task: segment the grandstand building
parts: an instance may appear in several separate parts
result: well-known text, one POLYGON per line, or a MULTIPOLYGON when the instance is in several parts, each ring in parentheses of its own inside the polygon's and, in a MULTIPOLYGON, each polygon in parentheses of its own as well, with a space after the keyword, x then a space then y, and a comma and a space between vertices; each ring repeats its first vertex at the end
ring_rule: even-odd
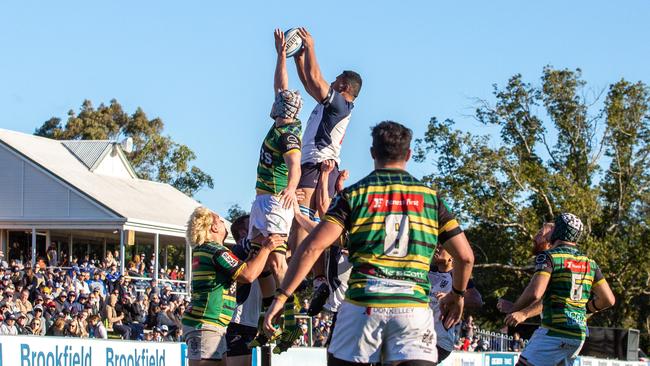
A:
POLYGON ((151 278, 158 279, 161 268, 177 264, 185 268, 186 278, 190 277, 190 249, 184 239, 186 221, 198 202, 167 184, 139 179, 119 143, 113 141, 83 140, 60 141, 8 130, 0 129, 0 244, 6 260, 26 258, 34 265, 39 259, 48 257, 48 249, 54 247, 68 258, 56 258, 57 263, 71 262, 73 256, 80 260, 85 257, 103 259, 109 251, 118 252, 120 272, 125 274, 125 265, 137 254, 145 253, 146 261, 152 261, 153 271, 149 271, 151 278), (173 257, 166 255, 171 252, 175 253, 173 257))

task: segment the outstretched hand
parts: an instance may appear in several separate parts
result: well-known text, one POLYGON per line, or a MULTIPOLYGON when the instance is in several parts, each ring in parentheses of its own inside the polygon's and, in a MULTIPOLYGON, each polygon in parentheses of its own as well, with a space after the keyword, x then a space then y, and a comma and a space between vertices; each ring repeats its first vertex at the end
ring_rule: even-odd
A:
POLYGON ((514 303, 508 300, 502 299, 504 298, 499 298, 497 304, 497 308, 500 312, 505 313, 510 313, 512 312, 514 303))
POLYGON ((274 30, 275 46, 276 50, 279 55, 284 54, 286 54, 286 43, 284 35, 284 32, 280 29, 279 28, 274 30))
POLYGON ((520 324, 524 322, 527 318, 523 312, 519 311, 515 312, 513 312, 507 315, 504 320, 505 324, 512 327, 515 327, 520 324))
POLYGON ((329 173, 334 170, 335 164, 336 164, 334 160, 330 159, 329 160, 325 160, 321 162, 320 169, 321 172, 325 173, 329 173))
POLYGON ((279 200, 281 204, 284 209, 288 209, 292 208, 294 201, 297 201, 295 189, 285 188, 280 194, 279 200))
POLYGON ((275 328, 274 324, 276 324, 283 310, 285 301, 282 300, 276 297, 270 306, 265 313, 263 324, 263 329, 267 336, 270 337, 275 333, 275 328))
POLYGON ((298 34, 301 39, 302 39, 304 48, 313 48, 314 44, 314 42, 313 38, 309 32, 304 27, 300 27, 298 30, 298 34))

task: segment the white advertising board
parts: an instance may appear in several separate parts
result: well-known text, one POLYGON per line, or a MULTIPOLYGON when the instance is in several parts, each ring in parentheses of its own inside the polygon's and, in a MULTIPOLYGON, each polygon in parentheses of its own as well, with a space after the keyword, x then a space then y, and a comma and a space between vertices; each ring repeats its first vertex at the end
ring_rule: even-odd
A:
POLYGON ((180 343, 166 343, 127 341, 115 341, 91 339, 26 336, 0 336, 0 366, 140 366, 186 366, 185 345, 180 343))

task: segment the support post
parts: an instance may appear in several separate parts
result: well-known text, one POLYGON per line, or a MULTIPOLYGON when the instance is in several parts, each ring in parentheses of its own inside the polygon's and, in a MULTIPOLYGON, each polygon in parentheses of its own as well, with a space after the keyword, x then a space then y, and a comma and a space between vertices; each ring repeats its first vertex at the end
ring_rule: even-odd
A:
POLYGON ((7 245, 8 237, 7 239, 8 234, 7 230, 1 229, 0 230, 0 250, 6 258, 8 258, 8 254, 7 245))
POLYGON ((166 244, 165 247, 164 253, 164 257, 163 261, 164 265, 165 268, 169 268, 168 261, 168 252, 169 244, 166 244))
POLYGON ((106 249, 107 241, 105 237, 103 240, 102 256, 101 259, 102 261, 105 257, 106 259, 106 249))
POLYGON ((70 235, 68 246, 68 262, 70 267, 72 265, 73 253, 72 254, 73 248, 73 235, 71 232, 70 235))
POLYGON ((187 281, 187 291, 190 295, 191 291, 192 271, 192 250, 190 246, 186 242, 185 245, 185 281, 187 281))
POLYGON ((154 267, 154 278, 157 282, 159 278, 159 264, 160 260, 159 249, 159 233, 155 233, 154 240, 154 252, 155 256, 154 267))
POLYGON ((36 262, 36 239, 37 237, 36 230, 33 226, 32 229, 32 247, 31 254, 32 252, 31 261, 31 267, 34 268, 35 268, 36 262))
POLYGON ((120 274, 123 275, 125 271, 125 262, 124 260, 125 256, 125 240, 124 235, 125 237, 125 231, 122 229, 120 229, 120 264, 119 262, 120 268, 120 274))

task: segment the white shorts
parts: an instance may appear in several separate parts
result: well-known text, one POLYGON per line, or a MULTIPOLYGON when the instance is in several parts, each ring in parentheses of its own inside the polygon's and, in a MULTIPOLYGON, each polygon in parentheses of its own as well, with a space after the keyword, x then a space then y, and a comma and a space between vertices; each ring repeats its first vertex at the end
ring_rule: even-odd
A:
POLYGON ((530 364, 537 366, 554 366, 560 364, 568 366, 572 365, 573 360, 576 358, 584 343, 585 340, 548 336, 548 328, 541 327, 536 330, 528 343, 520 355, 530 364))
POLYGON ((345 300, 338 311, 336 325, 328 351, 336 358, 350 362, 365 363, 391 362, 409 360, 423 360, 437 363, 436 337, 433 328, 433 315, 430 307, 374 308, 368 308, 351 304, 345 300))
POLYGON ((188 326, 184 326, 184 332, 187 345, 188 358, 191 360, 222 360, 227 350, 226 329, 227 328, 209 325, 205 325, 200 329, 196 329, 188 326))
POLYGON ((275 234, 288 235, 290 230, 294 215, 292 208, 286 209, 283 208, 277 196, 269 194, 261 194, 256 196, 256 198, 251 208, 249 223, 248 239, 251 240, 260 235, 267 237, 271 234, 275 234))

